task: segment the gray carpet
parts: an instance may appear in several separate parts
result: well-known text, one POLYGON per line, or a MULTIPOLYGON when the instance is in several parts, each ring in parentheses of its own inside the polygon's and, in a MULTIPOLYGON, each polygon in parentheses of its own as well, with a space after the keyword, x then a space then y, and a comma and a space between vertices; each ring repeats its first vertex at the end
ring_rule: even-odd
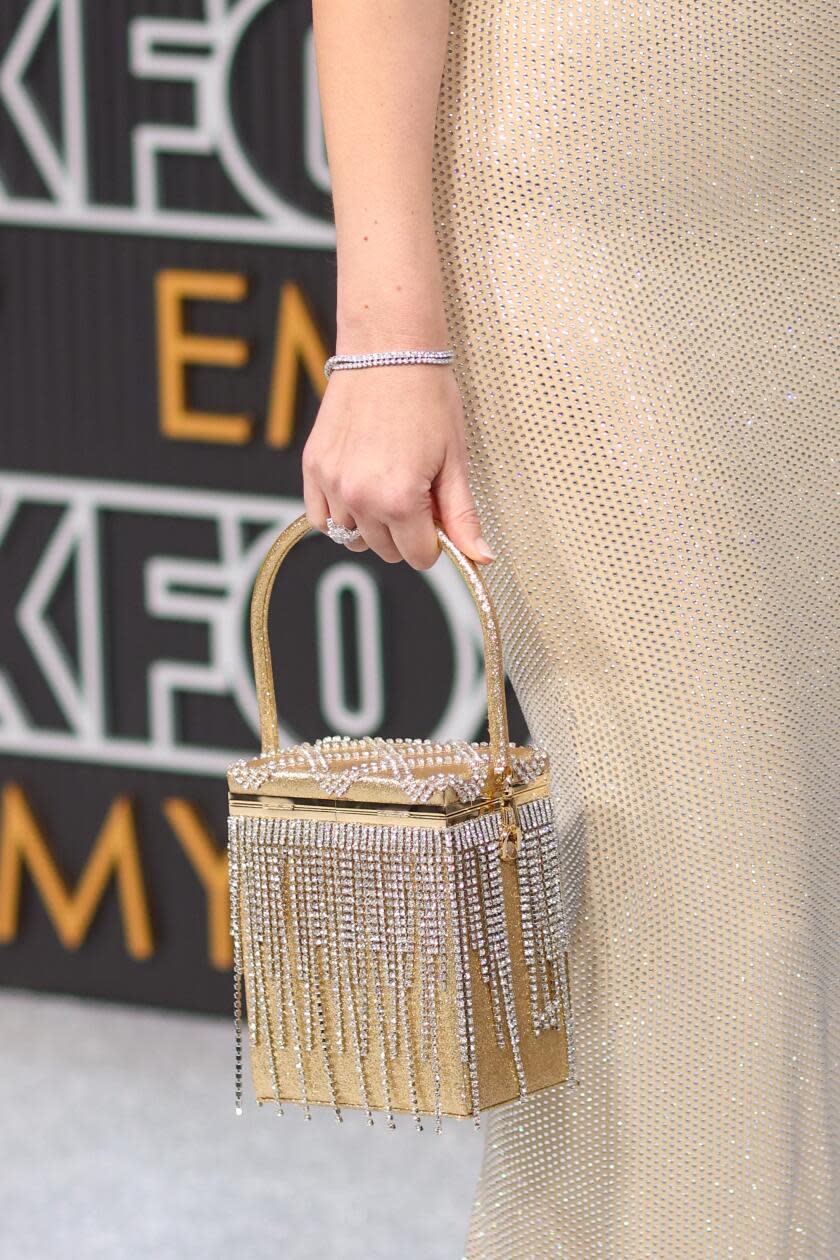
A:
POLYGON ((296 1107, 279 1119, 268 1106, 259 1109, 247 1098, 243 1117, 235 1117, 232 1098, 232 1027, 226 1019, 172 1014, 67 998, 45 997, 6 990, 0 996, 0 1256, 4 1260, 224 1260, 232 1256, 265 1260, 459 1260, 481 1151, 481 1138, 468 1123, 451 1122, 444 1135, 414 1133, 410 1120, 400 1120, 395 1134, 351 1114, 341 1128, 323 1111, 308 1125, 296 1107))

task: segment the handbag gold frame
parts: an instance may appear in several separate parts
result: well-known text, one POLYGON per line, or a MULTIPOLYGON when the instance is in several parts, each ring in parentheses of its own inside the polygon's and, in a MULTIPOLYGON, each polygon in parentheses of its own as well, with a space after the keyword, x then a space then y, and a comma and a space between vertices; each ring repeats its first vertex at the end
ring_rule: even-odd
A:
POLYGON ((295 1101, 304 1107, 363 1108, 371 1123, 375 1112, 412 1114, 419 1129, 422 1115, 470 1117, 570 1078, 570 977, 558 892, 557 844, 545 751, 509 742, 502 648, 496 614, 480 571, 436 523, 436 538, 467 584, 481 620, 488 705, 488 742, 470 744, 474 790, 476 765, 483 776, 477 791, 464 792, 463 741, 433 745, 427 740, 355 741, 331 737, 313 744, 281 749, 268 629, 269 602, 279 568, 293 546, 314 529, 304 513, 283 529, 261 564, 252 593, 250 627, 262 754, 228 768, 231 911, 237 1041, 236 1106, 242 1110, 241 984, 244 980, 253 1088, 258 1103, 295 1101), (364 928, 398 901, 410 917, 396 964, 391 941, 364 928), (386 883, 369 859, 363 876, 349 870, 371 838, 387 837, 407 856, 387 859, 386 883), (428 923, 429 901, 447 903, 435 912, 439 956, 433 965, 411 961, 428 923), (296 754, 305 751, 332 774, 346 775, 340 795, 296 754), (384 750, 384 762, 411 760, 402 777, 369 772, 384 750), (359 915, 351 948, 329 917, 359 915), (452 855, 454 841, 466 844, 463 870, 452 855), (442 867, 447 853, 449 876, 442 875, 419 847, 442 867), (368 900, 362 914, 362 879, 368 900))

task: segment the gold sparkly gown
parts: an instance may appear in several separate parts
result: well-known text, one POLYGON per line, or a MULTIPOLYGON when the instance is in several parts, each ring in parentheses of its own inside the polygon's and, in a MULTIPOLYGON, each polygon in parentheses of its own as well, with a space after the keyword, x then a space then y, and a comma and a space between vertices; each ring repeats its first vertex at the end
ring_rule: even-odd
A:
POLYGON ((485 572, 500 614, 509 673, 534 738, 549 749, 562 828, 576 1080, 488 1118, 484 1161, 466 1249, 469 1260, 752 1260, 837 1260, 840 1255, 840 428, 836 336, 838 100, 837 0, 686 0, 452 0, 449 43, 435 132, 435 209, 451 338, 466 410, 472 481, 486 538, 499 557, 485 572))

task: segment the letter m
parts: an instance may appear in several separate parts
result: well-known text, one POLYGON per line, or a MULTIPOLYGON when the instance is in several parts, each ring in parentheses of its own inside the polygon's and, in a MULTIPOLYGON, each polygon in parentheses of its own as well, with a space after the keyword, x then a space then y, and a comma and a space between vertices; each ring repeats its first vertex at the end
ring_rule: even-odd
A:
POLYGON ((97 909, 112 877, 116 881, 127 949, 137 959, 147 958, 153 951, 152 933, 130 800, 122 795, 115 798, 103 823, 75 889, 70 890, 58 869, 22 790, 16 783, 7 783, 2 793, 2 821, 0 825, 0 943, 8 943, 17 938, 23 868, 27 869, 62 944, 68 949, 77 949, 85 940, 97 909))

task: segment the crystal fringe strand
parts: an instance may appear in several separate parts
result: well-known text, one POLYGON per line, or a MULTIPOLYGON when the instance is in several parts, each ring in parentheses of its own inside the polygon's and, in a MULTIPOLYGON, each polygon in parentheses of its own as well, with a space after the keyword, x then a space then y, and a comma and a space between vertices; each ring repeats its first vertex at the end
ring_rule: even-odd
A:
MULTIPOLYGON (((438 1007, 450 984, 454 987, 464 1100, 479 1124, 478 1074, 469 958, 473 951, 490 998, 498 1044, 511 1046, 521 1097, 527 1089, 520 1053, 499 854, 500 818, 491 812, 444 830, 323 821, 230 817, 228 827, 232 935, 234 960, 235 1104, 238 1115, 242 1107, 243 979, 251 1045, 266 1044, 276 1110, 282 1114, 277 1052, 292 1049, 300 1103, 310 1117, 304 1055, 318 1050, 336 1119, 342 1120, 336 1093, 334 1055, 353 1054, 360 1104, 373 1124, 368 1082, 379 1076, 388 1128, 396 1127, 391 1102, 393 1061, 403 1049, 416 1129, 423 1129, 417 1094, 417 1065, 430 1065, 433 1084, 435 1129, 441 1130, 441 1087, 438 1036, 438 1007), (412 1033, 408 1007, 413 993, 419 994, 420 1030, 412 1033), (334 1036, 327 1037, 325 1001, 333 1011, 334 1036), (366 995, 372 995, 372 1018, 366 995)), ((566 1026, 570 1051, 574 1044, 564 951, 567 934, 562 912, 560 861, 550 796, 518 807, 522 837, 517 860, 522 934, 533 1033, 566 1026)))

